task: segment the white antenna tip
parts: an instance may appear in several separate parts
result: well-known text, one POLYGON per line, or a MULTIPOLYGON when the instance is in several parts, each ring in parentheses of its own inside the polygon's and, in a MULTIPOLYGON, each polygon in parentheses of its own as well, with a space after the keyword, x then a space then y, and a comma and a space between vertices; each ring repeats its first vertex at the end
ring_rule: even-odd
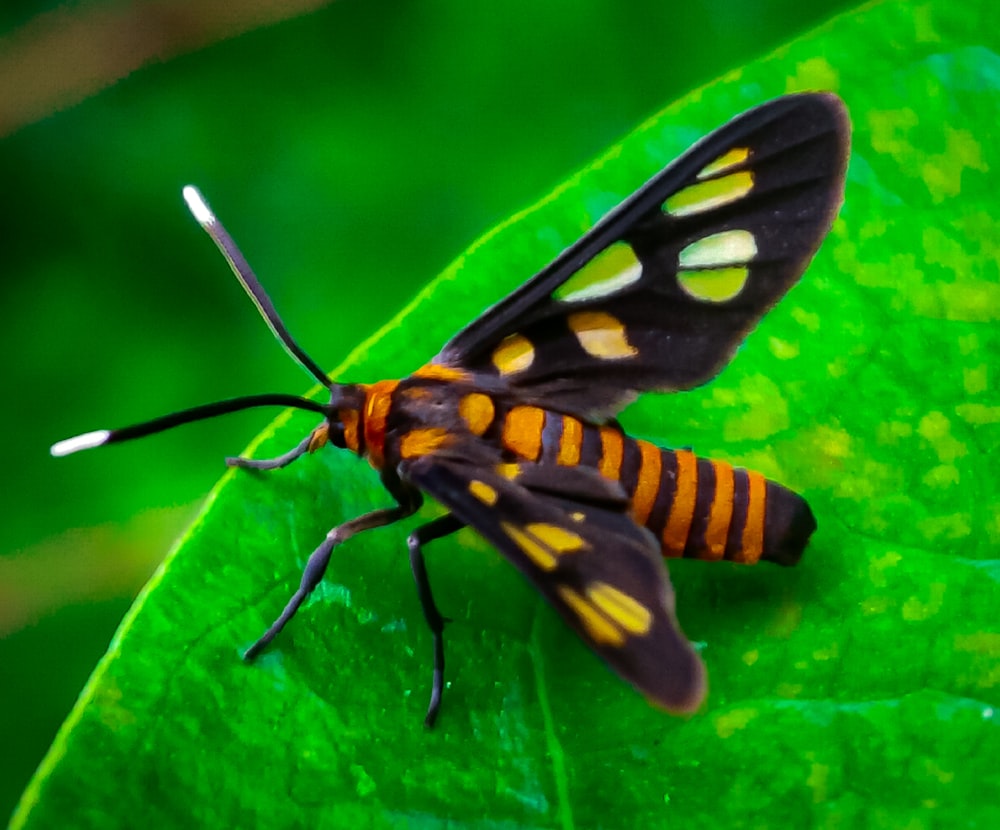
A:
POLYGON ((195 186, 190 185, 183 187, 182 194, 189 209, 198 223, 204 227, 206 227, 216 222, 216 218, 199 190, 195 186))
POLYGON ((97 447, 106 443, 112 434, 109 430, 100 430, 86 433, 67 439, 58 442, 50 448, 51 455, 55 457, 62 457, 83 450, 97 447))

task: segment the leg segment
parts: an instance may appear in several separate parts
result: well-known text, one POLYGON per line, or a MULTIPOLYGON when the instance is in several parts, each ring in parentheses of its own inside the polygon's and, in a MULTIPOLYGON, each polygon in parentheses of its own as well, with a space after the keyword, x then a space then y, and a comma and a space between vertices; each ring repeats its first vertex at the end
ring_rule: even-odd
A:
POLYGON ((252 459, 239 456, 226 458, 226 466, 238 467, 247 469, 264 470, 281 469, 309 451, 313 437, 311 433, 293 449, 277 457, 270 459, 252 459))
POLYGON ((464 527, 464 523, 460 521, 451 514, 447 514, 414 530, 407 539, 411 566, 423 612, 433 636, 434 654, 432 689, 431 697, 425 720, 426 727, 432 728, 440 707, 443 688, 444 658, 443 631, 446 620, 440 613, 434 600, 421 548, 424 544, 451 534, 464 527))
POLYGON ((310 556, 303 572, 300 585, 279 616, 263 635, 243 654, 244 660, 252 661, 283 628, 322 579, 334 548, 357 533, 391 524, 412 515, 420 505, 420 500, 408 498, 395 507, 376 510, 358 517, 331 530, 323 541, 310 556))

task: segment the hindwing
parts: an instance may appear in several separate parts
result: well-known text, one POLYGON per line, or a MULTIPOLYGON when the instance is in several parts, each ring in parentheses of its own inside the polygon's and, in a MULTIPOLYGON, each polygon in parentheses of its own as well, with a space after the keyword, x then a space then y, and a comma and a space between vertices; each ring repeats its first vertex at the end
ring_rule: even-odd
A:
POLYGON ((721 370, 745 336, 798 279, 829 228, 841 202, 850 133, 845 109, 836 95, 811 93, 785 96, 744 113, 699 142, 601 220, 587 234, 523 286, 484 313, 447 343, 432 363, 491 377, 525 400, 583 416, 609 417, 641 391, 686 389, 705 382, 721 370))
POLYGON ((586 643, 654 703, 674 712, 694 711, 705 695, 704 665, 680 631, 674 615, 674 596, 656 539, 629 517, 624 490, 592 469, 516 463, 482 464, 475 446, 422 456, 402 463, 399 472, 447 508, 457 518, 477 531, 511 561, 536 587, 586 643))

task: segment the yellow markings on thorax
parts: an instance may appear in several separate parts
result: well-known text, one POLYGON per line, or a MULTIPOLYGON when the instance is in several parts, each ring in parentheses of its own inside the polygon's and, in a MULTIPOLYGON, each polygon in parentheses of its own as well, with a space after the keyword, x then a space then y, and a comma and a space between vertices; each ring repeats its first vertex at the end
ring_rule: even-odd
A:
POLYGON ((721 302, 731 299, 740 293, 749 276, 749 264, 757 254, 756 240, 751 232, 740 229, 734 229, 713 234, 694 241, 681 250, 678 256, 678 281, 682 288, 692 297, 712 302, 721 302))
POLYGON ((715 475, 715 494, 710 509, 708 521, 704 534, 705 552, 701 559, 718 560, 724 558, 728 533, 733 514, 735 479, 733 467, 726 462, 716 461, 713 464, 715 475))
POLYGON ((760 558, 763 551, 764 543, 766 499, 766 479, 759 473, 748 470, 748 497, 747 514, 741 541, 741 550, 732 557, 734 561, 746 564, 755 564, 760 558))
POLYGON ((534 361, 535 355, 534 347, 528 339, 520 334, 511 334, 504 338, 493 352, 492 357, 493 364, 501 375, 515 374, 529 368, 534 361))
POLYGON ((556 463, 565 466, 574 466, 579 463, 583 437, 583 425, 579 420, 565 414, 562 418, 562 430, 556 463))
POLYGON ((495 505, 498 499, 498 494, 495 488, 490 485, 478 480, 472 480, 468 486, 469 492, 478 500, 484 504, 491 507, 495 505))
POLYGON ((544 425, 545 411, 535 406, 522 405, 513 407, 507 414, 504 421, 502 433, 502 442, 505 448, 524 458, 534 461, 538 459, 542 444, 542 430, 544 425))
POLYGON ((635 356, 639 351, 628 342, 624 325, 619 319, 608 313, 599 311, 586 311, 569 314, 567 322, 582 348, 591 356, 601 359, 621 359, 635 356))
POLYGON ((637 524, 645 525, 648 520, 661 486, 662 466, 662 460, 661 449, 646 441, 638 440, 637 444, 640 452, 641 463, 638 480, 632 499, 631 507, 633 516, 637 524))
POLYGON ((614 243, 591 259, 553 292, 553 299, 564 302, 575 302, 594 299, 614 294, 639 280, 642 274, 642 267, 632 248, 626 243, 620 241, 614 243))
POLYGON ((746 147, 734 147, 707 165, 698 173, 697 178, 702 179, 707 178, 743 163, 750 156, 750 150, 746 147))
POLYGON ((624 448, 624 440, 621 432, 612 427, 605 426, 600 428, 600 438, 602 446, 602 453, 598 466, 599 472, 607 478, 615 481, 619 481, 624 448))
POLYGON ((495 470, 500 476, 509 480, 515 480, 520 473, 520 465, 517 463, 502 463, 496 465, 495 470))
POLYGON ((696 504, 698 485, 697 460, 692 452, 678 449, 675 453, 676 461, 676 474, 675 491, 668 518, 662 534, 663 551, 665 556, 682 556, 687 542, 696 504))
POLYGON ((408 459, 422 456, 434 452, 448 442, 450 435, 446 429, 433 427, 414 429, 404 434, 400 440, 399 449, 401 458, 408 459))
POLYGON ((463 370, 452 367, 443 366, 438 364, 430 363, 421 367, 413 373, 413 377, 417 377, 422 379, 435 380, 450 382, 464 381, 469 379, 469 373, 463 370))
POLYGON ((653 616, 651 611, 631 596, 604 582, 596 582, 587 586, 584 594, 561 584, 557 589, 559 596, 576 616, 587 633, 595 643, 620 647, 624 645, 628 635, 646 635, 652 626, 653 616))
POLYGON ((477 392, 466 394, 460 401, 458 408, 459 413, 473 434, 479 436, 483 435, 492 423, 495 416, 495 409, 493 401, 488 395, 477 392))
POLYGON ((510 522, 501 521, 501 527, 508 537, 542 570, 551 571, 558 566, 558 557, 578 551, 588 546, 583 538, 573 532, 559 526, 542 522, 530 523, 521 527, 510 522))
POLYGON ((738 171, 722 177, 709 179, 692 184, 668 197, 663 204, 664 211, 673 216, 686 216, 703 212, 737 201, 747 195, 753 189, 753 177, 751 171, 738 171))

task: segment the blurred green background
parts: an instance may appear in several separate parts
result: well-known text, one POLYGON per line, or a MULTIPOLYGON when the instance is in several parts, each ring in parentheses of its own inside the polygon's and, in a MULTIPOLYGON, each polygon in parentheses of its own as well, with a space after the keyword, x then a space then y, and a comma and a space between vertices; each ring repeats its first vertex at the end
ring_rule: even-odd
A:
MULTIPOLYGON (((4 3, 0 10, 0 186, 2 193, 3 408, 6 467, 0 552, 0 816, 8 814, 133 597, 222 471, 222 456, 238 452, 271 416, 252 411, 124 446, 55 461, 47 453, 52 441, 90 429, 117 426, 201 402, 260 391, 303 392, 311 383, 277 345, 179 198, 182 185, 197 182, 241 245, 295 335, 321 365, 333 367, 477 236, 541 196, 648 115, 684 92, 772 48, 852 3, 724 0, 475 4, 456 0, 334 3, 280 22, 259 1, 227 4, 224 15, 195 3, 4 3)), ((414 368, 429 355, 413 354, 414 368)))

